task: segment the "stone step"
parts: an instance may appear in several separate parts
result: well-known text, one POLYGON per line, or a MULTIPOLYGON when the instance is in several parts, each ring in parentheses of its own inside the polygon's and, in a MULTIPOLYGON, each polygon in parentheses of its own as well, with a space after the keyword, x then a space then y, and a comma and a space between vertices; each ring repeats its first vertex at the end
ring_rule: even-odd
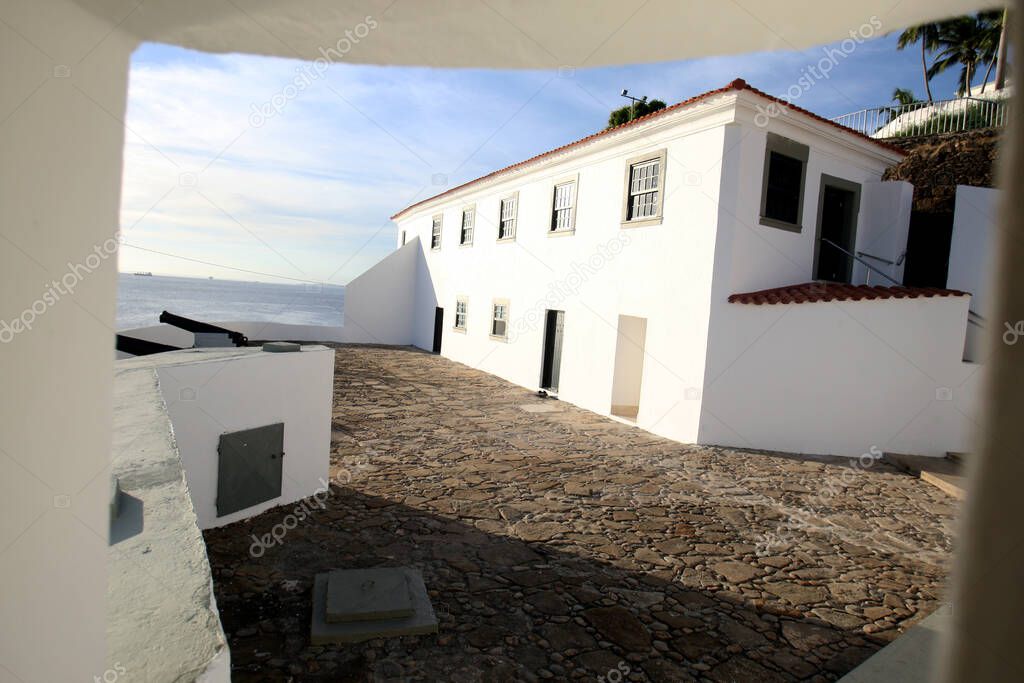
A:
POLYGON ((373 618, 354 621, 333 622, 328 620, 328 610, 330 587, 334 584, 335 607, 333 611, 336 618, 340 613, 351 616, 351 612, 338 607, 337 598, 346 594, 347 588, 357 580, 365 582, 367 570, 339 570, 315 575, 314 583, 310 642, 315 645, 355 643, 378 638, 437 633, 438 621, 432 606, 420 571, 406 567, 388 569, 389 572, 401 572, 407 585, 412 604, 412 615, 403 617, 385 618, 380 617, 397 609, 395 600, 387 600, 385 604, 376 605, 361 603, 359 609, 363 615, 370 614, 373 618))
POLYGON ((934 612, 866 660, 841 679, 838 683, 876 683, 880 682, 919 683, 930 683, 937 679, 935 660, 942 640, 952 628, 952 608, 948 605, 941 605, 934 612))
POLYGON ((949 457, 932 457, 888 452, 883 455, 885 461, 904 471, 916 476, 945 492, 956 499, 961 500, 965 499, 966 483, 962 463, 949 457))

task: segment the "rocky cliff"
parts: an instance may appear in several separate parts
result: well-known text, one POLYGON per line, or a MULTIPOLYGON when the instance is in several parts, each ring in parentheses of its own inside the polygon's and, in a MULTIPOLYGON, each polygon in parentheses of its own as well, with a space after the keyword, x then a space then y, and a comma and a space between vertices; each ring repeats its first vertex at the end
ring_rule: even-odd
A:
POLYGON ((909 154, 902 162, 886 171, 883 180, 907 180, 915 186, 913 210, 931 213, 953 213, 956 185, 995 187, 993 178, 998 152, 998 143, 1002 136, 1002 129, 985 129, 958 133, 888 141, 905 149, 909 154))

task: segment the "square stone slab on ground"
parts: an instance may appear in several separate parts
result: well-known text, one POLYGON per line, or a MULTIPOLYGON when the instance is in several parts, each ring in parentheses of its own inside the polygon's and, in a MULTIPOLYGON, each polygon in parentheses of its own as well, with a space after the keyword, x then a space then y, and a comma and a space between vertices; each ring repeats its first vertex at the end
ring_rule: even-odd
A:
POLYGON ((331 623, 326 620, 326 611, 329 573, 316 574, 314 582, 311 633, 311 645, 356 643, 380 637, 393 637, 407 635, 420 635, 436 633, 438 629, 438 620, 431 605, 420 571, 409 568, 400 568, 405 575, 412 598, 414 613, 410 616, 402 618, 339 623, 331 623))
POLYGON ((518 407, 525 412, 530 413, 541 413, 560 412, 564 409, 557 405, 549 403, 543 403, 539 404, 520 404, 518 407))
POLYGON ((335 623, 403 618, 414 615, 414 607, 406 573, 402 568, 389 567, 368 569, 338 570, 329 572, 326 603, 326 622, 335 623))

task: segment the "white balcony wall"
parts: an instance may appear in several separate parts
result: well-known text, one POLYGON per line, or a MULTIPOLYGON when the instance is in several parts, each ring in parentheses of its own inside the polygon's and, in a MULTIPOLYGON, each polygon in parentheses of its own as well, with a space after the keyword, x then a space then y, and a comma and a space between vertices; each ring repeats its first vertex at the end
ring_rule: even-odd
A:
POLYGON ((968 449, 979 407, 979 366, 961 362, 963 332, 966 322, 969 296, 773 305, 727 304, 715 311, 713 325, 724 331, 710 347, 708 366, 715 368, 705 386, 699 441, 710 444, 855 457, 871 449, 934 456, 968 449))

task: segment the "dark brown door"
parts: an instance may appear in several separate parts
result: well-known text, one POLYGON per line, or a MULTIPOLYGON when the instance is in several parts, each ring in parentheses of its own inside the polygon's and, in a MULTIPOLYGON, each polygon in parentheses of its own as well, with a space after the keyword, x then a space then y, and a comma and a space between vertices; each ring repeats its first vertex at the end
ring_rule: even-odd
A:
POLYGON ((435 319, 432 351, 435 353, 440 353, 442 344, 443 326, 444 310, 440 307, 435 307, 435 319))
POLYGON ((564 325, 564 311, 548 310, 546 317, 541 388, 557 392, 559 384, 561 354, 564 325))

